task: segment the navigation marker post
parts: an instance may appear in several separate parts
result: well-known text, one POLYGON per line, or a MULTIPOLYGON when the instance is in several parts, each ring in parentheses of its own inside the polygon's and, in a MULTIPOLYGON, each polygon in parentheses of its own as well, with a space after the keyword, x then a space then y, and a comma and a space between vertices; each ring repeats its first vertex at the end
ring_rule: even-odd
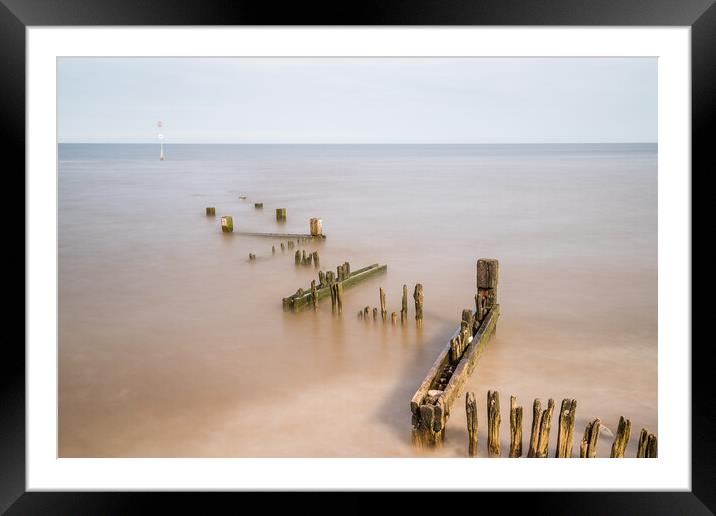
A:
POLYGON ((162 162, 165 158, 163 148, 163 141, 164 137, 161 131, 162 126, 163 124, 161 120, 157 122, 158 134, 158 138, 160 142, 160 158, 159 158, 162 162))

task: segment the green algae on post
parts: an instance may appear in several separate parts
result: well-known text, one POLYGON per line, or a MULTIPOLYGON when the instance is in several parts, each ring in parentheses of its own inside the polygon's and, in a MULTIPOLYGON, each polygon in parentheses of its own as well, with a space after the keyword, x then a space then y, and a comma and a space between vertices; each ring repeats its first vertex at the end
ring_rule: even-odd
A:
POLYGON ((234 228, 233 223, 233 217, 231 216, 222 216, 221 219, 221 227, 223 232, 229 233, 233 232, 234 228))

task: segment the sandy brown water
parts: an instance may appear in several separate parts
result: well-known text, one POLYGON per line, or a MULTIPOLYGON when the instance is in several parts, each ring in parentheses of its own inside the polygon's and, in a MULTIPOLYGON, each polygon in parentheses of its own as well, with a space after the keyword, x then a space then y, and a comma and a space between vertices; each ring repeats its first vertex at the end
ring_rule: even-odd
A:
MULTIPOLYGON (((657 180, 656 146, 194 146, 166 145, 167 160, 160 163, 155 145, 60 145, 59 158, 59 452, 62 457, 397 457, 417 455, 411 445, 409 399, 460 320, 461 309, 474 306, 476 258, 500 259, 499 301, 503 312, 495 335, 466 387, 476 393, 483 423, 487 389, 497 389, 501 395, 504 447, 509 444, 509 395, 515 394, 525 410, 525 451, 531 422, 532 400, 554 398, 557 408, 564 397, 578 399, 576 435, 580 438, 587 420, 597 417, 614 432, 620 414, 630 418, 633 426, 628 454, 633 456, 640 427, 657 432, 657 180), (319 252, 324 271, 348 260, 353 270, 374 262, 387 263, 389 272, 345 291, 344 315, 332 316, 329 299, 315 312, 283 313, 280 299, 309 284, 318 271, 294 265, 293 251, 280 252, 280 240, 221 234, 218 218, 233 214, 236 231, 307 232, 309 217, 322 217, 327 240, 296 247, 319 252), (359 308, 378 305, 378 286, 386 288, 389 311, 399 311, 402 284, 412 289, 419 281, 425 288, 425 324, 418 330, 412 322, 403 328, 357 319, 359 308), (287 208, 287 223, 276 223, 274 208, 287 208), (205 206, 217 206, 217 218, 206 218, 205 206), (252 202, 263 201, 265 209, 255 210, 252 202)), ((445 447, 428 455, 463 457, 468 447, 462 396, 448 423, 445 447)), ((598 455, 607 457, 612 438, 602 434, 598 455)), ((479 452, 485 456, 485 425, 481 424, 479 452)), ((550 451, 555 443, 556 413, 550 451)))

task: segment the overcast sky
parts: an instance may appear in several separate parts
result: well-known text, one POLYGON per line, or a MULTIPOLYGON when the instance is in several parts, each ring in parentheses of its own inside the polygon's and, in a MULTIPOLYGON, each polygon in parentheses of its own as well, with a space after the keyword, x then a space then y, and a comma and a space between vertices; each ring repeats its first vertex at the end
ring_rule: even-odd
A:
POLYGON ((164 121, 165 142, 308 143, 402 143, 655 142, 657 138, 657 60, 653 58, 212 58, 62 58, 58 60, 58 135, 60 142, 157 142, 157 120, 164 121))

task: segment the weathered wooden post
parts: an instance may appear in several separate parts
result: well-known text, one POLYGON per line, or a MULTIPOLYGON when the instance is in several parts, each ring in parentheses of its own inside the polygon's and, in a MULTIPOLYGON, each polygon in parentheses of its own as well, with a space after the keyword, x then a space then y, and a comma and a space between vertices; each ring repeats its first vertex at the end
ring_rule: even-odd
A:
POLYGON ((364 312, 364 318, 367 320, 369 317, 370 312, 370 308, 369 306, 365 306, 363 310, 364 312))
POLYGON ((283 242, 281 242, 280 245, 281 251, 284 252, 285 250, 285 246, 283 242))
POLYGON ((639 436, 637 454, 637 458, 657 458, 657 439, 654 433, 650 433, 646 428, 642 428, 639 436))
POLYGON ((275 255, 276 251, 275 247, 276 246, 272 245, 272 255, 275 255))
POLYGON ((319 253, 316 251, 315 250, 312 254, 313 258, 313 261, 315 268, 319 268, 320 267, 319 260, 319 253))
POLYGON ((500 457, 500 417, 499 394, 497 391, 488 391, 487 396, 488 422, 488 444, 488 457, 500 457))
POLYGON ((423 307, 424 297, 423 288, 422 284, 416 284, 413 297, 415 301, 415 309, 416 313, 415 317, 417 326, 420 327, 422 326, 423 318, 423 307))
POLYGON ((311 291, 312 305, 314 310, 318 309, 317 308, 318 302, 317 294, 316 281, 312 279, 311 284, 311 291))
POLYGON ((385 292, 383 288, 381 287, 379 288, 380 308, 382 319, 385 323, 387 321, 386 298, 385 292))
POLYGON ((374 321, 377 320, 378 316, 378 308, 376 307, 374 307, 372 312, 373 314, 373 319, 374 321))
POLYGON ((391 315, 391 321, 393 325, 397 325, 398 317, 396 312, 392 312, 391 315))
POLYGON ((319 270, 318 276, 319 280, 319 284, 322 289, 327 283, 326 282, 326 276, 324 272, 325 271, 319 270))
POLYGON ((358 318, 361 319, 363 319, 363 310, 359 310, 358 314, 358 318))
POLYGON ((263 207, 263 202, 256 202, 255 204, 254 202, 255 209, 262 209, 263 207))
POLYGON ((292 240, 291 241, 287 241, 287 248, 289 249, 293 249, 295 244, 294 243, 292 240))
POLYGON ((222 216, 221 219, 221 224, 222 232, 226 232, 229 233, 233 232, 233 217, 231 216, 222 216))
POLYGON ((637 453, 637 458, 644 458, 646 455, 646 447, 648 440, 648 429, 642 428, 639 435, 637 453))
POLYGON ((516 397, 511 395, 510 402, 510 423, 511 439, 509 457, 514 458, 522 457, 522 440, 523 418, 523 410, 522 406, 516 407, 516 397))
POLYGON ((209 216, 215 216, 216 214, 215 207, 206 207, 206 215, 209 216))
POLYGON ((650 433, 648 437, 647 447, 646 454, 646 458, 657 458, 657 439, 656 434, 650 433))
POLYGON ((330 290, 332 309, 332 313, 335 313, 337 305, 337 292, 335 288, 334 288, 336 283, 333 278, 332 271, 328 271, 332 274, 327 278, 328 284, 330 290))
POLYGON ((471 457, 476 457, 478 453, 478 418, 477 405, 474 392, 466 392, 466 412, 467 420, 468 442, 468 455, 471 457))
POLYGON ((573 449, 573 440, 576 417, 576 410, 577 402, 573 399, 564 399, 562 402, 559 418, 557 447, 556 452, 556 458, 571 458, 573 449))
POLYGON ((284 208, 277 208, 276 211, 276 220, 279 221, 285 221, 286 219, 286 209, 284 208))
POLYGON ((610 458, 623 458, 628 443, 630 438, 631 423, 629 419, 626 419, 620 415, 616 435, 611 449, 610 458))
POLYGON ((322 223, 322 219, 318 218, 311 218, 309 222, 310 230, 310 234, 313 236, 323 236, 322 223))
POLYGON ((473 311, 469 309, 463 309, 461 319, 461 333, 462 337, 465 342, 472 336, 475 330, 475 320, 473 311))
POLYGON ((495 259, 479 259, 477 262, 477 285, 476 308, 478 319, 480 323, 486 314, 497 302, 497 288, 499 277, 499 262, 495 259))
POLYGON ((407 304, 408 292, 407 285, 404 283, 403 288, 401 308, 401 323, 404 324, 407 320, 408 311, 407 304))
POLYGON ((548 401, 547 409, 542 413, 536 457, 545 458, 548 456, 549 442, 549 437, 554 409, 554 400, 550 398, 548 401))
POLYGON ((338 282, 337 282, 333 284, 336 291, 336 295, 337 309, 339 314, 342 314, 343 300, 343 287, 342 283, 338 282))
POLYGON ((597 446, 601 423, 600 419, 598 418, 586 424, 584 435, 580 445, 580 458, 596 458, 597 446))
POLYGON ((541 399, 535 399, 533 403, 533 415, 528 453, 527 456, 531 458, 536 457, 539 437, 539 430, 542 416, 541 399))
POLYGON ((300 265, 301 263, 301 254, 299 250, 296 250, 295 255, 295 265, 300 265))

